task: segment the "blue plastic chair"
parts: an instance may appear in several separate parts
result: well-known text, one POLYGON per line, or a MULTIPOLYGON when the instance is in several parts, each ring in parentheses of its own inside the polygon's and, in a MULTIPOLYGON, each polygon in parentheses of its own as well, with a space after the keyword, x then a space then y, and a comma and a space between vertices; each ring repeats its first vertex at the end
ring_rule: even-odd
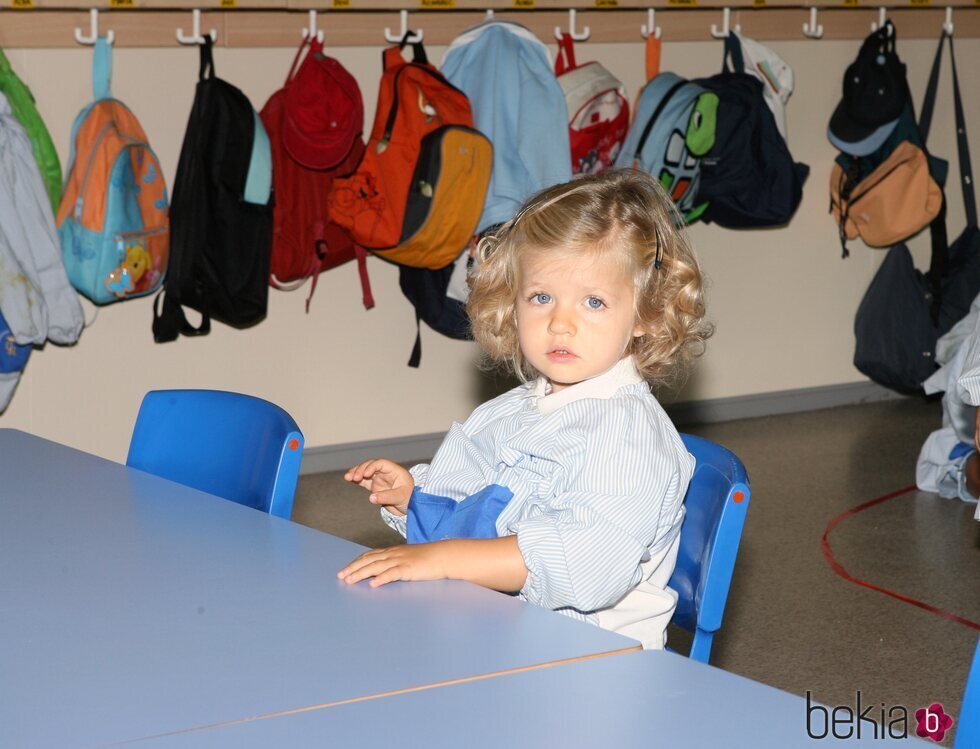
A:
POLYGON ((974 749, 980 746, 980 639, 978 639, 968 677, 962 704, 959 713, 955 736, 954 749, 974 749))
POLYGON ((304 444, 303 436, 293 419, 280 407, 261 399, 237 393, 205 390, 165 390, 148 392, 142 403, 131 440, 127 465, 286 519, 290 519, 304 444))
POLYGON ((680 533, 680 545, 675 569, 668 585, 680 595, 672 623, 694 634, 689 657, 700 662, 708 663, 714 634, 720 629, 750 496, 749 482, 744 466, 736 456, 724 447, 703 438, 682 434, 683 443, 696 460, 696 467, 685 498, 686 513, 680 533))

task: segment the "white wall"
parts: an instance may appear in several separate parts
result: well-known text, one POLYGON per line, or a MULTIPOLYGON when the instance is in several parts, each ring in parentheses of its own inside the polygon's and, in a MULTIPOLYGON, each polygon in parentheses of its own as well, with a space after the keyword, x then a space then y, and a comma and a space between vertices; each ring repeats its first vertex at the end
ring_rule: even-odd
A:
MULTIPOLYGON (((371 312, 362 309, 356 267, 352 263, 322 275, 308 316, 303 310, 307 289, 291 293, 271 291, 267 320, 243 332, 215 323, 210 336, 160 345, 151 340, 151 299, 133 300, 105 307, 74 348, 47 347, 35 352, 0 426, 22 429, 117 460, 123 460, 140 399, 147 389, 192 387, 225 388, 255 394, 281 404, 297 419, 310 447, 444 431, 453 419, 462 419, 487 393, 487 380, 473 368, 475 346, 423 330, 423 363, 417 371, 405 366, 415 336, 413 310, 398 290, 396 269, 375 258, 368 261, 377 305, 371 312)), ((710 282, 709 313, 718 326, 697 374, 679 396, 679 401, 715 398, 862 381, 852 364, 854 311, 883 254, 853 242, 851 259, 842 261, 835 227, 827 212, 829 175, 835 152, 825 138, 826 123, 839 97, 841 76, 858 49, 858 41, 796 41, 771 44, 796 70, 796 91, 789 105, 789 143, 795 158, 812 166, 802 205, 789 228, 736 232, 698 224, 691 234, 710 282)), ((116 49, 112 90, 137 113, 172 183, 197 73, 196 49, 116 49)), ((91 99, 89 48, 46 50, 7 50, 13 66, 30 85, 64 162, 73 117, 91 99)), ((258 109, 283 80, 294 49, 216 49, 216 73, 243 89, 258 109)), ((644 80, 642 44, 579 44, 579 59, 598 59, 624 81, 631 100, 644 80)), ((662 67, 692 77, 717 72, 721 43, 665 43, 662 67)), ((380 71, 380 48, 339 48, 331 52, 357 77, 371 123, 380 71)), ((943 77, 930 146, 936 154, 956 160, 948 67, 943 77)), ((915 99, 920 102, 936 42, 900 41, 899 53, 907 63, 915 99)), ((980 40, 957 41, 961 77, 980 63, 980 40)), ((966 107, 976 149, 980 149, 980 96, 968 85, 966 107)), ((951 192, 948 223, 952 240, 964 225, 962 201, 956 189, 951 192)), ((927 263, 927 237, 919 236, 913 244, 921 268, 927 263)), ((440 60, 444 49, 433 47, 429 59, 440 60)), ((955 163, 948 184, 959 186, 955 163)))

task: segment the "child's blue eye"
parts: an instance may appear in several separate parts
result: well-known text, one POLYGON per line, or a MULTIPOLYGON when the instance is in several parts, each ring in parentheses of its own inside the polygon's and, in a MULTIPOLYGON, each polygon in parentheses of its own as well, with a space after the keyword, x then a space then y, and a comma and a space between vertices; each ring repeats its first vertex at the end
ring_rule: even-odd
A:
POLYGON ((594 296, 592 296, 587 299, 587 304, 591 309, 596 310, 600 309, 606 305, 602 300, 594 296))
POLYGON ((531 299, 534 303, 543 305, 548 304, 551 300, 551 295, 544 293, 538 293, 533 295, 531 299))

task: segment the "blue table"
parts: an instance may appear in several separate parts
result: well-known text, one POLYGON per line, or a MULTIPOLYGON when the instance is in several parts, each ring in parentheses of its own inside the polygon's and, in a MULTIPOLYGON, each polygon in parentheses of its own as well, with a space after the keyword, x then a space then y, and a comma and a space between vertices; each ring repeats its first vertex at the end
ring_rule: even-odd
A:
MULTIPOLYGON (((578 662, 338 706, 155 739, 132 745, 139 749, 238 749, 347 747, 417 749, 658 749, 677 746, 699 749, 791 749, 802 746, 852 746, 873 747, 895 743, 871 735, 865 722, 859 742, 853 734, 850 740, 812 739, 807 736, 806 704, 803 699, 671 653, 644 651, 578 662)), ((815 737, 824 732, 826 724, 816 713, 810 728, 815 737)), ((840 724, 838 733, 845 736, 847 729, 840 724)), ((915 740, 914 746, 933 745, 915 740)), ((908 733, 914 733, 914 717, 908 733)))
POLYGON ((0 747, 91 747, 248 718, 636 648, 636 642, 473 585, 452 581, 394 584, 377 589, 340 583, 334 573, 364 548, 334 537, 21 432, 0 428, 0 747))

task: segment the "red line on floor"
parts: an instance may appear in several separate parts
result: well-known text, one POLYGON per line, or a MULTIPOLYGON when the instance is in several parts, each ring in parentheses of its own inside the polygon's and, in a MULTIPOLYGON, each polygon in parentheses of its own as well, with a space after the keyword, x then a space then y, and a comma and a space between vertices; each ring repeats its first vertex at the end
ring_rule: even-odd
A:
POLYGON ((829 542, 829 534, 840 522, 869 508, 916 490, 916 486, 913 485, 882 496, 859 505, 839 514, 830 520, 826 527, 821 540, 821 547, 828 564, 835 573, 846 580, 879 592, 915 606, 962 625, 975 629, 980 631, 980 624, 968 619, 899 593, 894 592, 850 575, 835 557, 829 542))

